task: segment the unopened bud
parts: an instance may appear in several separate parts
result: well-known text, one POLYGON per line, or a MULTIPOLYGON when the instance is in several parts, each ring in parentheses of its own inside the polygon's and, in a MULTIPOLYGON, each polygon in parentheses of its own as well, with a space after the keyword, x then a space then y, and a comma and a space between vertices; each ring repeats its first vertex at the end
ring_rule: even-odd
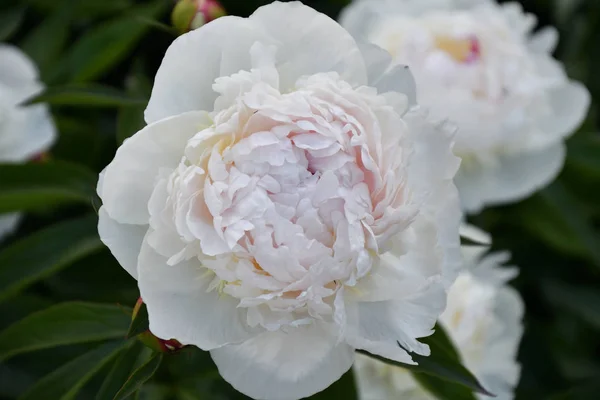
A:
POLYGON ((227 14, 221 4, 216 0, 179 0, 174 8, 171 16, 173 25, 181 34, 191 30, 196 29, 209 22, 227 14))

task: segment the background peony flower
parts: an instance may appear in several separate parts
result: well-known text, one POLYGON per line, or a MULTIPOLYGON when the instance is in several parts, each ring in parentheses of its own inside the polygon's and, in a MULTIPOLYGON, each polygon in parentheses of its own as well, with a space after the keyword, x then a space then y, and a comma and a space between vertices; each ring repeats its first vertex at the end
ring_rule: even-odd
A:
POLYGON ((341 24, 357 37, 362 37, 390 51, 397 63, 406 64, 412 68, 417 83, 419 103, 430 108, 434 115, 447 116, 460 127, 456 140, 455 152, 463 160, 456 181, 464 208, 469 212, 479 211, 483 206, 512 202, 524 198, 553 180, 562 168, 565 155, 564 139, 578 127, 586 116, 591 96, 582 84, 569 80, 561 64, 551 57, 558 39, 557 31, 552 26, 533 33, 536 22, 535 16, 525 13, 517 2, 498 5, 494 0, 359 0, 350 5, 341 15, 341 24))
MULTIPOLYGON (((37 68, 25 54, 15 47, 0 43, 0 163, 19 163, 28 161, 49 148, 55 140, 56 134, 54 125, 46 105, 20 106, 22 102, 43 90, 43 85, 39 80, 37 68)), ((16 226, 20 218, 18 213, 0 215, 0 238, 12 232, 16 226)))
POLYGON ((411 356, 396 344, 426 356, 430 349, 416 339, 429 335, 445 304, 446 292, 461 265, 458 230, 461 217, 457 190, 452 181, 460 162, 451 152, 453 131, 443 124, 433 123, 414 105, 414 82, 406 67, 390 67, 391 56, 373 45, 359 45, 338 23, 300 3, 275 3, 258 9, 250 18, 222 17, 177 39, 167 51, 157 75, 145 116, 148 126, 123 143, 98 180, 98 193, 104 203, 99 212, 99 235, 125 269, 136 279, 149 314, 150 329, 156 336, 209 350, 223 377, 238 390, 254 398, 294 399, 309 396, 329 386, 351 367, 357 347, 401 362, 412 363, 411 356))
MULTIPOLYGON (((483 386, 491 392, 497 395, 496 399, 509 400, 513 398, 513 391, 519 380, 520 368, 516 359, 522 332, 523 303, 517 292, 505 283, 517 274, 517 269, 500 266, 509 259, 510 255, 505 252, 484 255, 486 248, 481 246, 466 246, 462 249, 465 256, 466 269, 458 278, 448 293, 448 305, 441 317, 440 321, 457 348, 465 364, 480 380, 483 386)), ((435 400, 435 397, 427 392, 413 379, 411 374, 405 370, 362 355, 357 355, 354 371, 356 376, 361 400, 381 400, 392 399, 415 400, 435 400)), ((479 395, 480 400, 489 399, 486 395, 479 395)))

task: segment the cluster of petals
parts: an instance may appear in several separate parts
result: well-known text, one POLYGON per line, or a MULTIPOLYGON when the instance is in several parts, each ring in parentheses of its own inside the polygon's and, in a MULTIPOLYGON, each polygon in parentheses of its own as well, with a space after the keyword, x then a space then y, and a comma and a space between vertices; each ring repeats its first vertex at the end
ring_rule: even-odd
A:
MULTIPOLYGON (((515 290, 506 283, 518 273, 517 269, 502 266, 511 256, 506 252, 486 254, 488 248, 481 246, 466 246, 463 248, 465 268, 449 291, 447 308, 440 318, 440 322, 455 345, 466 367, 475 374, 485 388, 501 400, 511 400, 520 375, 520 367, 516 359, 520 340, 523 332, 522 319, 524 311, 523 301, 515 290)), ((418 400, 435 400, 435 396, 426 391, 405 369, 390 365, 363 355, 358 355, 354 368, 361 400, 380 400, 395 399, 418 400)), ((480 400, 489 399, 489 396, 479 395, 480 400)))
MULTIPOLYGON (((4 44, 0 44, 0 163, 22 163, 34 158, 49 148, 55 140, 56 134, 55 128, 46 105, 40 104, 29 106, 21 106, 23 102, 42 91, 43 86, 39 79, 37 68, 29 58, 17 48, 4 44)), ((11 232, 18 222, 20 215, 15 213, 0 215, 0 238, 11 232)))
POLYGON ((431 109, 433 115, 449 118, 460 127, 456 140, 455 152, 463 161, 456 180, 464 210, 475 213, 485 206, 512 202, 522 199, 552 181, 562 168, 565 155, 564 139, 575 131, 587 114, 591 97, 583 85, 569 79, 563 67, 552 55, 558 40, 557 30, 549 26, 534 32, 536 17, 524 12, 520 4, 514 2, 499 4, 492 0, 359 0, 348 6, 341 16, 341 23, 354 35, 379 45, 391 53, 396 63, 410 65, 417 83, 418 103, 431 109))
POLYGON ((335 21, 299 3, 275 3, 258 9, 250 18, 223 17, 178 38, 169 48, 158 72, 145 116, 148 125, 125 142, 100 176, 98 193, 104 203, 99 212, 99 235, 123 267, 136 279, 149 314, 150 329, 156 336, 209 350, 222 376, 238 390, 254 398, 294 399, 308 396, 329 386, 351 367, 357 348, 401 362, 413 363, 409 351, 428 356, 429 348, 417 340, 428 335, 445 306, 446 294, 461 265, 458 231, 461 217, 458 193, 453 180, 461 162, 452 152, 454 128, 432 119, 415 104, 414 80, 406 67, 393 65, 390 55, 376 46, 359 43, 335 21))

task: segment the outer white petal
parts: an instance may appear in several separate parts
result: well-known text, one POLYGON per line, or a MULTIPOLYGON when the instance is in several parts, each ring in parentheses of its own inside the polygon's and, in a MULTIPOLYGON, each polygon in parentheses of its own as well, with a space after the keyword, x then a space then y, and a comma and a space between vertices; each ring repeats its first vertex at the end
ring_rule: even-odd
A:
POLYGON ((33 63, 24 53, 14 46, 4 44, 0 44, 0 83, 11 88, 16 88, 29 85, 38 79, 38 72, 36 67, 33 63))
POLYGON ((187 140, 207 126, 212 124, 206 112, 189 112, 159 121, 149 125, 124 142, 122 146, 118 149, 114 159, 105 169, 97 189, 98 194, 102 200, 106 211, 111 217, 121 223, 125 223, 142 225, 147 224, 149 219, 148 202, 152 193, 158 171, 162 168, 175 168, 182 157, 187 140))
POLYGON ((111 218, 106 211, 105 207, 101 207, 98 214, 99 215, 98 230, 100 238, 104 244, 108 247, 113 255, 119 263, 133 278, 137 279, 137 263, 138 257, 144 237, 148 228, 147 225, 138 225, 122 224, 111 218))
POLYGON ((409 351, 424 355, 430 355, 429 346, 418 342, 417 338, 426 337, 433 333, 432 329, 438 317, 444 309, 446 293, 442 284, 434 282, 410 299, 373 302, 362 302, 350 304, 347 308, 348 316, 347 340, 350 345, 356 348, 400 362, 414 364, 410 355, 397 344, 409 351))
MULTIPOLYGON (((420 214, 415 222, 415 227, 421 230, 435 230, 437 245, 435 249, 442 252, 444 286, 449 287, 456 277, 462 262, 460 252, 460 239, 458 232, 462 219, 458 191, 453 181, 461 162, 452 152, 455 128, 446 122, 433 123, 424 116, 422 111, 413 107, 405 117, 415 143, 413 156, 409 165, 410 171, 409 175, 410 185, 413 189, 412 197, 420 204, 420 214)), ((426 251, 433 253, 434 247, 426 251)))
POLYGON ((172 43, 165 55, 156 76, 150 101, 145 111, 146 123, 153 123, 163 118, 189 111, 200 110, 212 111, 218 94, 211 87, 217 77, 228 76, 241 70, 251 70, 250 48, 254 42, 259 41, 270 44, 272 40, 265 33, 261 26, 245 18, 226 16, 215 20, 198 29, 181 36, 172 43))
POLYGON ((0 241, 5 237, 13 232, 16 228, 19 222, 22 215, 18 213, 12 213, 8 214, 4 214, 0 215, 0 241))
POLYGON ((464 223, 465 224, 461 224, 459 231, 461 237, 465 238, 478 244, 491 245, 491 235, 476 227, 476 226, 464 223))
POLYGON ((215 275, 208 272, 196 258, 173 266, 167 265, 167 258, 159 255, 152 249, 145 238, 138 259, 138 284, 141 296, 148 307, 150 331, 158 337, 165 339, 176 339, 184 345, 194 345, 204 350, 210 350, 227 344, 240 342, 254 336, 256 331, 247 326, 246 309, 237 308, 238 300, 226 295, 220 295, 217 290, 206 291, 215 275))
POLYGON ((225 346, 211 351, 211 355, 224 379, 239 391, 255 399, 265 399, 292 400, 310 396, 326 388, 341 377, 351 366, 354 360, 354 349, 343 343, 337 344, 337 337, 329 333, 327 328, 318 323, 291 329, 287 332, 267 332, 255 338, 238 345, 225 346))
MULTIPOLYGON (((505 400, 512 400, 514 396, 514 389, 520 378, 520 366, 517 360, 519 345, 523 332, 522 320, 524 312, 524 303, 518 293, 512 288, 508 286, 499 287, 496 297, 496 304, 494 312, 502 329, 497 329, 489 340, 490 345, 486 350, 486 357, 478 372, 482 385, 491 392, 497 395, 496 399, 505 400)), ((482 396, 478 397, 482 400, 486 398, 482 396)))
POLYGON ((556 28, 552 27, 546 27, 533 34, 529 43, 529 48, 533 51, 537 53, 543 53, 550 54, 554 52, 558 43, 559 39, 559 34, 556 28))
POLYGON ((373 44, 362 42, 358 42, 358 46, 364 58, 367 67, 368 81, 368 85, 377 88, 379 93, 396 92, 403 94, 407 97, 409 107, 417 104, 416 83, 412 74, 408 66, 400 65, 393 66, 391 55, 385 50, 373 44))
POLYGON ((349 33, 331 18, 299 2, 284 3, 276 2, 260 8, 250 16, 250 20, 264 27, 268 34, 277 41, 277 66, 280 76, 281 92, 293 87, 299 77, 322 72, 338 72, 342 78, 354 86, 367 84, 366 69, 361 53, 355 41, 349 33))
POLYGON ((484 165, 472 163, 461 168, 455 180, 460 192, 461 200, 464 210, 470 213, 475 213, 479 211, 486 205, 497 205, 521 200, 550 183, 559 173, 563 165, 566 149, 562 142, 540 151, 500 156, 495 165, 484 165))
POLYGON ((25 161, 34 157, 47 150, 54 142, 57 136, 56 129, 49 111, 47 105, 34 105, 15 109, 13 123, 6 129, 11 129, 13 133, 3 132, 4 135, 14 135, 14 139, 9 144, 5 145, 0 148, 0 161, 7 162, 18 162, 25 161))
POLYGON ((556 89, 552 90, 549 94, 552 113, 552 117, 540 120, 540 130, 546 135, 550 137, 563 137, 572 134, 581 124, 586 118, 591 100, 591 95, 584 85, 575 81, 570 81, 569 83, 556 89))

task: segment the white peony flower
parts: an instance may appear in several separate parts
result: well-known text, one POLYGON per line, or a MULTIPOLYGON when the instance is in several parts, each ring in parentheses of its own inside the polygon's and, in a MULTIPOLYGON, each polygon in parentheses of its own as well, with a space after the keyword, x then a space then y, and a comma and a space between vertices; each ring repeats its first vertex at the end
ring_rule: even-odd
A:
POLYGON ((417 107, 408 107, 414 96, 412 77, 405 67, 388 68, 392 59, 382 50, 370 45, 359 47, 351 35, 331 19, 299 3, 275 3, 258 9, 250 18, 223 17, 178 38, 168 50, 161 65, 145 115, 148 126, 126 141, 99 178, 98 191, 101 200, 99 235, 125 269, 136 279, 149 314, 150 329, 156 336, 209 350, 223 377, 238 390, 254 398, 297 399, 325 389, 351 367, 356 347, 408 364, 413 360, 396 342, 413 352, 429 355, 429 348, 416 339, 429 335, 445 304, 445 293, 461 265, 458 230, 461 217, 457 191, 452 181, 460 162, 451 152, 452 134, 445 125, 430 122, 417 107))
POLYGON ((349 6, 341 15, 341 24, 357 37, 362 37, 388 50, 394 57, 395 63, 410 65, 417 83, 419 103, 431 109, 433 115, 448 117, 460 127, 456 140, 455 153, 463 159, 456 181, 464 208, 469 212, 479 211, 483 206, 513 202, 528 196, 554 179, 562 167, 565 155, 564 139, 578 127, 586 116, 591 96, 582 84, 569 80, 561 64, 551 56, 558 39, 557 31, 550 27, 532 34, 537 18, 524 12, 518 3, 497 4, 492 0, 359 0, 349 6))
MULTIPOLYGON (((483 256, 487 248, 480 246, 464 246, 464 250, 466 269, 457 279, 448 294, 448 306, 439 320, 454 343, 466 367, 475 374, 485 388, 496 396, 497 400, 509 400, 513 398, 513 391, 519 381, 520 367, 516 359, 522 332, 523 303, 517 292, 505 283, 517 274, 516 268, 508 268, 500 266, 511 257, 506 251, 483 256)), ((357 355, 354 371, 356 376, 361 400, 381 400, 392 399, 415 400, 435 400, 434 396, 425 391, 407 370, 387 364, 363 355, 357 355)), ((483 400, 491 398, 481 395, 477 397, 483 400)))
MULTIPOLYGON (((56 133, 50 114, 46 105, 36 105, 24 107, 20 105, 25 100, 37 94, 43 90, 43 85, 39 80, 37 69, 30 59, 18 49, 10 45, 0 44, 0 163, 20 163, 28 161, 46 150, 51 146, 55 139, 56 133)), ((12 232, 20 219, 18 213, 0 215, 0 238, 12 232)))

